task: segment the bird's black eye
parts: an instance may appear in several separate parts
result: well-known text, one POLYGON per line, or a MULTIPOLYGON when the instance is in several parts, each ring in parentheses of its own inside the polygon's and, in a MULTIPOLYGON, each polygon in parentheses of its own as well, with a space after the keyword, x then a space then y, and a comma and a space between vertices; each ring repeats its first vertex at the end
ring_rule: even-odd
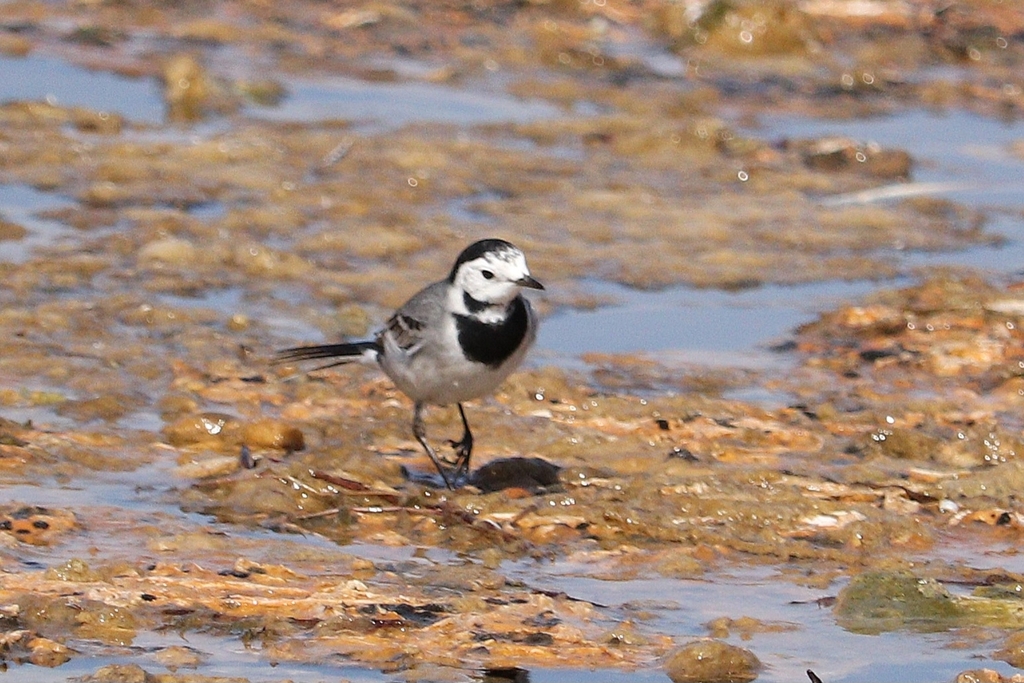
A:
POLYGON ((484 278, 488 280, 490 280, 494 278, 494 273, 489 270, 484 270, 480 272, 484 278))

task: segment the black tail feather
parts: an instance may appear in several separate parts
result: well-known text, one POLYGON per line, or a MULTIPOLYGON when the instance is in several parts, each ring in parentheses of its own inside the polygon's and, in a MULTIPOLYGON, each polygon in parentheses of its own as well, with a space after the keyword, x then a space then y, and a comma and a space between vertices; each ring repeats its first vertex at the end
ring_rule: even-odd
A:
POLYGON ((326 367, 353 361, 362 356, 367 351, 381 352, 381 348, 378 342, 374 341, 297 347, 286 349, 276 352, 273 362, 277 364, 282 363, 299 362, 309 360, 337 358, 341 360, 326 367))

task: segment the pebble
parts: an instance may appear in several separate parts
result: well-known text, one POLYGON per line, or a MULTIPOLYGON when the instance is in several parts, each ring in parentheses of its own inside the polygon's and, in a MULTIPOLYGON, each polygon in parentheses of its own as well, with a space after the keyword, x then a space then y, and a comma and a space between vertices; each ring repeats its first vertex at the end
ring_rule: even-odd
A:
POLYGON ((667 658, 664 666, 666 674, 675 683, 742 683, 754 680, 763 666, 758 658, 748 650, 715 639, 704 639, 689 643, 672 652, 667 658))

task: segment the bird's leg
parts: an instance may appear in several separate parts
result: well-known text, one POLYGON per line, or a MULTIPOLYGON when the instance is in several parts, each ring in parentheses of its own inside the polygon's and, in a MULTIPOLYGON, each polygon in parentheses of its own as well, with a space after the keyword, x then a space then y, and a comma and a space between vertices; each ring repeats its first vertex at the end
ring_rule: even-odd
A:
POLYGON ((417 402, 414 408, 413 426, 412 424, 413 433, 428 455, 437 469, 448 489, 454 490, 454 487, 439 459, 433 450, 426 441, 426 431, 422 417, 423 403, 417 402))
POLYGON ((463 406, 459 403, 457 404, 464 428, 464 432, 461 440, 457 442, 453 440, 449 440, 449 444, 454 447, 457 458, 455 463, 456 469, 456 477, 467 474, 469 470, 470 458, 473 445, 473 438, 463 406))

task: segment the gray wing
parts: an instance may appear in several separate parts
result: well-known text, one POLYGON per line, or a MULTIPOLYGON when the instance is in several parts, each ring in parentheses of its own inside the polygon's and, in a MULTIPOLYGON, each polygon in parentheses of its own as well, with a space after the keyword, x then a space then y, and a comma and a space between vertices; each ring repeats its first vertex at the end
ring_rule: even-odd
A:
POLYGON ((447 281, 440 281, 429 286, 420 291, 399 308, 377 335, 377 342, 385 348, 384 337, 388 338, 409 355, 415 355, 432 334, 430 330, 434 330, 441 324, 445 309, 447 286, 447 281))

